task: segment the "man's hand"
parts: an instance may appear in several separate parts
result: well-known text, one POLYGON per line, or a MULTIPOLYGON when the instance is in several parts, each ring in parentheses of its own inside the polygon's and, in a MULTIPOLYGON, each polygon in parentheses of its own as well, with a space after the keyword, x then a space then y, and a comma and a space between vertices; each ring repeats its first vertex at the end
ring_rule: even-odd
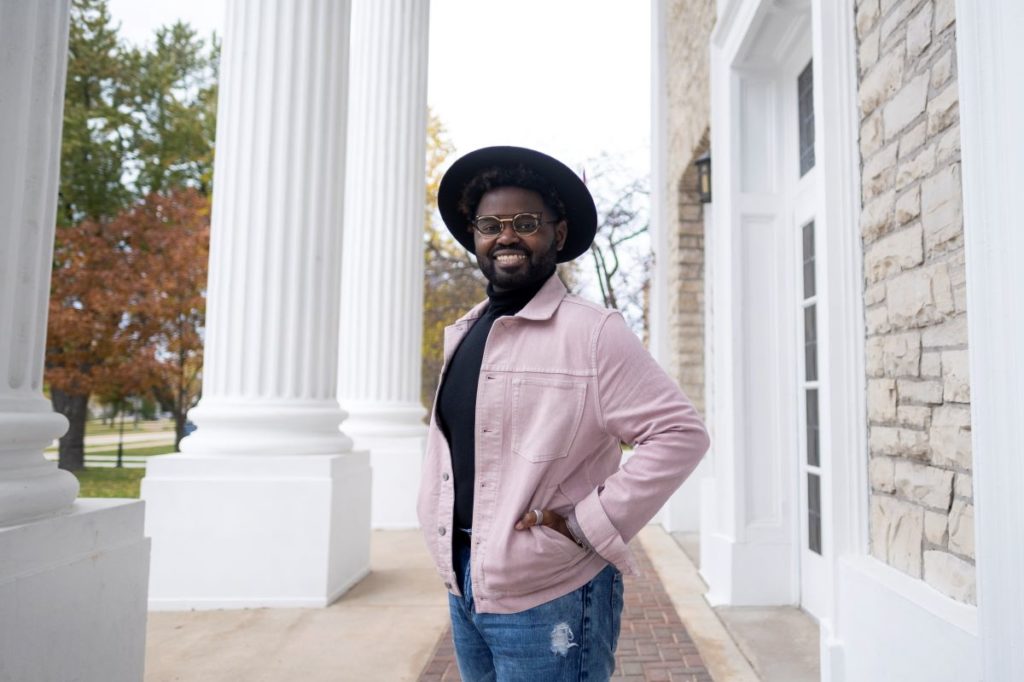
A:
POLYGON ((553 511, 549 510, 540 510, 542 513, 542 518, 539 524, 537 521, 536 514, 531 510, 525 513, 515 524, 515 530, 525 530, 535 525, 541 525, 547 526, 560 533, 574 542, 576 542, 569 530, 565 518, 553 511))

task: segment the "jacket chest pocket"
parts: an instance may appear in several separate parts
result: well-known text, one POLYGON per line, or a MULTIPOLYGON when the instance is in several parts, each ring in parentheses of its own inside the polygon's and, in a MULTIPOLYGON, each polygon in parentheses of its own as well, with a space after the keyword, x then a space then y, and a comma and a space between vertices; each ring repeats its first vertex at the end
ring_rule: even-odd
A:
POLYGON ((560 378, 517 377, 512 380, 512 423, 511 448, 515 454, 531 462, 544 462, 566 457, 578 430, 585 405, 586 382, 560 378))

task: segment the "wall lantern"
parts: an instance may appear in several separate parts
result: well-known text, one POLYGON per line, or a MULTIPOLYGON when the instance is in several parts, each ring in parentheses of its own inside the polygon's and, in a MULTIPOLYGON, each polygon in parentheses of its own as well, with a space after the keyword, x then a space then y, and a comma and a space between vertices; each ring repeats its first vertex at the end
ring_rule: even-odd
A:
POLYGON ((710 203, 712 199, 711 178, 711 161, 710 152, 706 152, 694 161, 698 174, 698 185, 697 190, 699 194, 701 202, 705 204, 710 203))

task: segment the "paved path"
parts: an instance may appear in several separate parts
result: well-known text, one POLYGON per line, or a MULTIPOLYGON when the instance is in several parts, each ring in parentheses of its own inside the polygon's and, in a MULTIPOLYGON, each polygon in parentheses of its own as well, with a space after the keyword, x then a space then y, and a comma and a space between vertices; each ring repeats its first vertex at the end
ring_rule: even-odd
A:
MULTIPOLYGON (((640 575, 633 577, 626 576, 624 580, 624 609, 616 659, 616 670, 612 678, 614 682, 666 681, 679 682, 711 682, 711 677, 700 654, 675 609, 671 600, 640 543, 632 542, 631 547, 637 559, 640 575)), ((450 628, 447 628, 438 641, 430 660, 419 677, 420 682, 448 682, 461 680, 455 660, 450 628)))
MULTIPOLYGON (((127 444, 145 443, 149 445, 157 445, 173 443, 175 434, 173 430, 168 431, 127 431, 123 437, 123 442, 127 444)), ((85 446, 87 450, 95 446, 114 446, 115 448, 120 438, 119 434, 88 435, 85 438, 85 446)), ((58 441, 54 440, 49 449, 55 449, 58 445, 58 441)))

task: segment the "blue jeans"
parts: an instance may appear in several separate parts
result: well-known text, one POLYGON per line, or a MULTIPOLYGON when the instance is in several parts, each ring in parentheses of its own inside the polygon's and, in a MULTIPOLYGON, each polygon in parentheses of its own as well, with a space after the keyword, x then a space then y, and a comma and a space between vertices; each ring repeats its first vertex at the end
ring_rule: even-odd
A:
POLYGON ((453 637, 458 665, 464 682, 588 682, 608 681, 614 669, 614 654, 619 635, 623 602, 622 574, 610 564, 587 584, 568 594, 522 612, 511 614, 475 613, 469 567, 470 553, 469 547, 457 547, 454 553, 456 571, 463 596, 448 595, 453 637))

